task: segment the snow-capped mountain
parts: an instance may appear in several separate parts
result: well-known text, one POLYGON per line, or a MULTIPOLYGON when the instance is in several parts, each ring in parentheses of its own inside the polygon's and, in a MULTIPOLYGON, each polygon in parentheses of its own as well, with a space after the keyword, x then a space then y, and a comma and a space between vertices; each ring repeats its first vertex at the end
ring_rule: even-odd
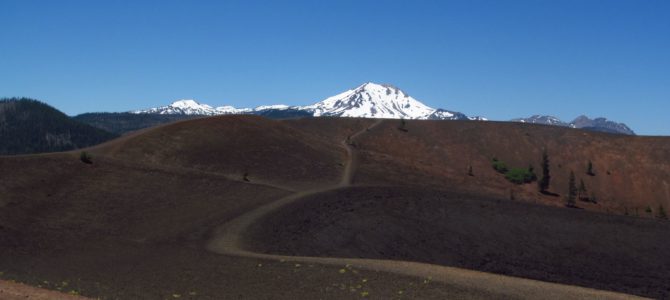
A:
POLYGON ((510 121, 516 122, 536 124, 552 125, 559 126, 570 127, 570 124, 563 121, 556 117, 548 115, 533 115, 533 116, 526 118, 519 118, 513 119, 510 121))
POLYGON ((144 114, 166 114, 199 115, 246 114, 304 116, 307 115, 316 117, 323 116, 408 119, 466 120, 486 120, 485 118, 479 117, 470 118, 462 113, 428 107, 419 101, 413 98, 403 91, 390 85, 378 84, 369 82, 358 87, 325 99, 312 105, 304 106, 270 105, 261 106, 254 108, 237 108, 230 106, 213 107, 205 104, 201 104, 194 100, 180 100, 166 106, 135 111, 131 113, 144 114))
MULTIPOLYGON (((469 117, 462 113, 427 106, 398 88, 390 85, 368 82, 357 87, 307 106, 270 105, 259 106, 255 108, 236 108, 232 106, 225 106, 215 107, 192 100, 180 100, 166 106, 141 110, 133 111, 130 113, 143 114, 196 115, 254 114, 272 118, 318 117, 323 116, 373 118, 441 120, 460 120, 487 121, 488 119, 479 116, 469 117)), ((589 119, 585 116, 581 116, 569 123, 548 115, 534 115, 527 118, 521 118, 510 120, 516 122, 540 124, 586 129, 596 131, 634 135, 633 131, 624 124, 611 121, 604 118, 589 119)))
POLYGON ((132 111, 132 113, 141 114, 162 114, 185 115, 211 115, 234 114, 239 114, 251 111, 251 109, 245 109, 247 108, 240 109, 230 106, 213 107, 206 104, 202 104, 194 100, 189 99, 187 100, 178 100, 169 105, 160 107, 141 110, 132 111))
MULTIPOLYGON (((356 88, 328 98, 313 105, 301 107, 303 109, 313 112, 314 116, 362 117, 367 118, 422 119, 426 119, 437 110, 427 106, 408 95, 398 88, 388 85, 370 83, 366 83, 356 88)), ((455 114, 446 111, 435 117, 442 118, 452 118, 455 114)))
POLYGON ((565 122, 553 116, 541 115, 534 115, 528 118, 517 118, 510 121, 517 122, 539 124, 559 126, 583 129, 594 131, 631 135, 635 135, 634 131, 630 129, 627 125, 608 120, 605 118, 599 118, 591 119, 583 115, 578 117, 571 122, 565 122))

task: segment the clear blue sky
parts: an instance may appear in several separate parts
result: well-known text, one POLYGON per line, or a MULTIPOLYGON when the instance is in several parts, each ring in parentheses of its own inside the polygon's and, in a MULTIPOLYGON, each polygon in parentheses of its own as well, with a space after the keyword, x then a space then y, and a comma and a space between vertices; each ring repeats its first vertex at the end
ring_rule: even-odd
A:
POLYGON ((534 114, 552 114, 568 121, 580 114, 603 116, 626 123, 639 133, 670 135, 670 0, 563 0, 363 1, 69 1, 0 0, 0 97, 25 96, 40 99, 70 114, 92 111, 120 111, 164 105, 176 99, 191 98, 213 105, 251 106, 280 103, 296 105, 309 104, 368 81, 394 84, 428 105, 501 120, 534 114))

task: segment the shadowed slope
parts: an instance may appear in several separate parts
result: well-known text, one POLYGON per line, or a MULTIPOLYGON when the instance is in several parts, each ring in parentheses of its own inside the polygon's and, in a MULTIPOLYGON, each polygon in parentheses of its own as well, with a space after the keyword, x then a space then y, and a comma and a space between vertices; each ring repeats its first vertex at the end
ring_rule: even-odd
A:
POLYGON ((139 164, 125 164, 102 157, 94 157, 94 165, 81 163, 75 154, 55 154, 53 155, 13 157, 0 159, 0 169, 4 175, 0 187, 0 241, 6 251, 21 253, 45 253, 83 246, 89 241, 95 243, 109 239, 142 242, 188 241, 196 242, 213 224, 232 217, 250 208, 287 193, 276 188, 233 181, 221 176, 195 171, 167 170, 139 164))
POLYGON ((342 257, 412 261, 444 265, 552 282, 591 287, 660 298, 667 297, 666 283, 670 281, 670 259, 662 249, 670 249, 670 240, 661 238, 670 232, 670 223, 666 222, 535 205, 506 200, 495 201, 472 194, 465 195, 454 192, 401 187, 359 187, 335 190, 310 195, 290 204, 252 225, 245 240, 252 251, 294 256, 342 257))
POLYGON ((336 182, 343 167, 342 160, 345 155, 343 149, 333 146, 321 138, 286 125, 282 122, 254 116, 221 116, 180 122, 153 129, 117 144, 111 143, 93 152, 127 161, 140 161, 150 164, 190 168, 234 176, 241 179, 247 174, 247 178, 252 181, 271 182, 293 188, 326 184, 336 182))
MULTIPOLYGON (((329 237, 322 236, 323 240, 310 240, 315 236, 308 236, 304 239, 317 244, 308 246, 298 240, 305 237, 304 232, 299 232, 292 236, 291 230, 297 226, 283 227, 282 219, 273 223, 272 216, 289 208, 324 194, 335 195, 346 192, 357 167, 356 139, 384 122, 380 120, 348 137, 342 143, 347 149, 347 160, 340 184, 318 189, 300 191, 271 203, 261 206, 222 225, 217 229, 207 247, 211 251, 218 253, 246 258, 272 259, 281 261, 290 260, 306 263, 317 263, 327 265, 339 265, 344 263, 368 270, 391 272, 395 274, 421 277, 447 284, 453 289, 467 291, 468 298, 479 298, 482 292, 497 298, 553 298, 588 299, 593 298, 614 299, 635 298, 628 295, 571 286, 567 286, 519 278, 502 276, 455 268, 424 264, 400 260, 357 259, 334 257, 318 257, 302 256, 300 251, 287 251, 289 255, 265 254, 254 251, 254 249, 275 250, 288 241, 288 245, 298 241, 298 247, 303 246, 310 248, 326 244, 335 245, 346 252, 352 243, 337 244, 338 239, 349 234, 346 229, 331 231, 329 237), (329 239, 334 239, 334 243, 323 242, 329 239), (269 226, 282 226, 273 230, 269 226), (270 221, 264 221, 270 215, 270 221), (275 245, 268 246, 268 242, 275 245)), ((347 218, 329 212, 330 206, 327 206, 327 211, 316 210, 316 214, 305 218, 301 218, 297 227, 304 226, 315 229, 325 227, 319 223, 319 214, 335 216, 329 223, 339 223, 347 218), (317 221, 312 224, 313 218, 317 221)), ((410 216, 406 221, 416 226, 425 225, 410 216)), ((390 226, 390 234, 398 234, 397 227, 390 226)), ((355 209, 346 209, 347 213, 356 215, 355 209)), ((420 248, 419 252, 426 253, 430 249, 420 248)), ((292 216, 283 215, 289 220, 295 220, 292 216)), ((416 237, 418 232, 414 231, 410 235, 416 237)), ((381 258, 387 258, 382 251, 381 258)), ((402 257, 412 259, 411 255, 402 257)))
MULTIPOLYGON (((439 299, 456 295, 486 299, 491 297, 484 292, 447 287, 439 283, 421 283, 424 279, 373 271, 360 270, 343 265, 327 266, 316 264, 297 265, 254 258, 229 257, 208 253, 200 246, 213 227, 257 206, 288 194, 283 190, 258 181, 251 175, 251 181, 204 168, 196 169, 176 164, 164 164, 147 159, 142 151, 124 152, 126 145, 137 146, 147 136, 155 138, 163 130, 172 130, 169 125, 130 135, 92 149, 93 165, 81 163, 77 152, 0 158, 0 231, 0 278, 14 280, 45 288, 75 290, 86 296, 127 299, 158 299, 196 296, 202 299, 257 299, 271 296, 277 299, 321 298, 326 299, 341 299, 364 294, 389 299, 400 294, 410 298, 439 299), (347 269, 346 275, 339 272, 343 268, 347 269)), ((297 177, 299 182, 319 182, 318 174, 307 173, 310 177, 297 177)), ((234 144, 218 145, 230 151, 239 151, 234 144)), ((186 122, 178 126, 187 132, 189 124, 203 124, 186 122)), ((345 153, 344 149, 333 146, 332 151, 345 153)), ((154 146, 161 148, 160 140, 153 140, 154 146)))
POLYGON ((232 180, 215 173, 121 161, 98 155, 93 157, 93 166, 80 162, 76 153, 0 158, 0 169, 3 179, 0 183, 0 279, 15 280, 39 287, 77 292, 87 296, 117 299, 160 299, 196 296, 201 299, 257 299, 269 297, 276 299, 340 299, 368 295, 390 300, 402 293, 403 297, 423 299, 442 299, 451 296, 485 299, 492 298, 487 292, 422 281, 426 279, 358 269, 344 265, 298 264, 254 258, 229 257, 210 253, 201 248, 208 233, 215 225, 229 220, 255 207, 286 195, 285 191, 258 184, 232 180))
MULTIPOLYGON (((396 295, 400 286, 409 298, 446 298, 445 294, 471 298, 552 296, 556 298, 627 297, 620 294, 421 263, 368 259, 289 257, 248 252, 246 245, 264 245, 245 230, 274 213, 290 213, 290 204, 302 199, 330 203, 319 194, 332 189, 349 192, 348 184, 379 184, 383 190, 397 190, 401 200, 411 204, 416 191, 459 186, 467 194, 505 195, 512 186, 497 174, 484 171, 490 150, 505 151, 499 157, 513 164, 522 163, 527 154, 512 152, 522 134, 508 141, 495 139, 496 131, 512 136, 517 128, 456 122, 445 125, 432 122, 408 122, 407 132, 398 131, 394 121, 344 119, 272 121, 253 116, 224 116, 180 122, 135 133, 87 150, 93 154, 93 165, 81 163, 77 152, 0 158, 0 251, 0 272, 35 285, 43 281, 77 280, 87 296, 110 295, 121 298, 166 298, 196 292, 203 297, 253 299, 270 295, 280 298, 344 298, 362 294, 367 288, 362 279, 371 279, 370 290, 386 300, 396 295), (472 147, 480 153, 472 180, 457 171, 458 167, 446 163, 439 149, 458 154, 453 147, 472 147), (206 244, 223 255, 210 254, 202 248, 206 244), (418 279, 432 282, 428 286, 411 284, 418 279), (222 224, 212 241, 207 240, 215 227, 222 224)), ((328 212, 316 208, 308 230, 318 236, 330 231, 334 243, 350 235, 352 227, 374 244, 375 249, 386 247, 385 239, 394 234, 412 233, 391 224, 381 233, 352 226, 340 232, 331 230, 334 223, 368 225, 365 221, 350 222, 371 212, 349 206, 364 203, 378 212, 402 211, 389 220, 408 222, 408 229, 429 227, 456 230, 426 223, 441 220, 410 214, 415 211, 432 210, 434 206, 417 203, 415 207, 398 207, 386 202, 369 202, 356 196, 353 202, 337 196, 339 202, 329 220, 328 212)), ((455 241, 466 254, 491 245, 473 238, 472 243, 455 241)), ((659 175, 667 171, 662 157, 642 153, 644 160, 659 165, 659 175)), ((545 143, 560 138, 537 127, 530 127, 545 143)), ((548 253, 562 246, 543 243, 535 252, 548 253)), ((433 253, 417 241, 415 253, 433 253)), ((353 243, 340 248, 353 253, 361 249, 353 243)), ((528 269, 540 268, 544 261, 530 260, 528 269)), ((523 220, 502 218, 515 226, 524 226, 523 220)), ((605 134, 603 146, 618 142, 605 134)), ((560 214, 573 214, 578 210, 560 209, 560 214)), ((288 226, 279 236, 293 234, 288 226)), ((599 173, 603 162, 593 160, 599 173)), ((524 193, 532 194, 534 187, 528 186, 524 193)), ((485 201, 474 199, 471 206, 485 201)), ((315 249, 324 245, 316 240, 315 249)))

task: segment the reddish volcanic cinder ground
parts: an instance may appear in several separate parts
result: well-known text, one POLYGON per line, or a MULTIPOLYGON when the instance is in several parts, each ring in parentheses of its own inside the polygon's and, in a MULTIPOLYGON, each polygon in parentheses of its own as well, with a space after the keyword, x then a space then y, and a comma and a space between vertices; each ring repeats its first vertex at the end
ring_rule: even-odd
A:
POLYGON ((454 121, 408 121, 341 118, 312 118, 276 121, 254 116, 219 116, 178 122, 137 132, 86 150, 92 157, 93 164, 82 163, 77 152, 0 157, 0 281, 0 299, 5 288, 30 296, 37 292, 8 285, 10 279, 32 287, 102 299, 339 299, 346 298, 398 299, 493 298, 619 299, 639 297, 670 298, 669 222, 661 218, 661 207, 670 210, 670 138, 622 136, 530 124, 454 121), (493 157, 516 169, 531 166, 540 177, 543 148, 549 155, 551 179, 549 194, 539 193, 537 183, 513 184, 491 167, 493 157), (597 201, 577 201, 576 208, 565 207, 570 170, 597 201), (595 174, 585 174, 590 160, 595 174))

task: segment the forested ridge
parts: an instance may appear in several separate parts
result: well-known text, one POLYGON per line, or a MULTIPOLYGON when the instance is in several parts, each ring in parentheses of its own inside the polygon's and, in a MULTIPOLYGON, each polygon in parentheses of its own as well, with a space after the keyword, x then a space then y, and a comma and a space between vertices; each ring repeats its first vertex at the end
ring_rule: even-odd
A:
POLYGON ((0 155, 26 154, 35 153, 64 151, 81 148, 101 143, 117 137, 117 135, 75 120, 54 108, 42 102, 27 98, 1 98, 0 103, 0 155))

